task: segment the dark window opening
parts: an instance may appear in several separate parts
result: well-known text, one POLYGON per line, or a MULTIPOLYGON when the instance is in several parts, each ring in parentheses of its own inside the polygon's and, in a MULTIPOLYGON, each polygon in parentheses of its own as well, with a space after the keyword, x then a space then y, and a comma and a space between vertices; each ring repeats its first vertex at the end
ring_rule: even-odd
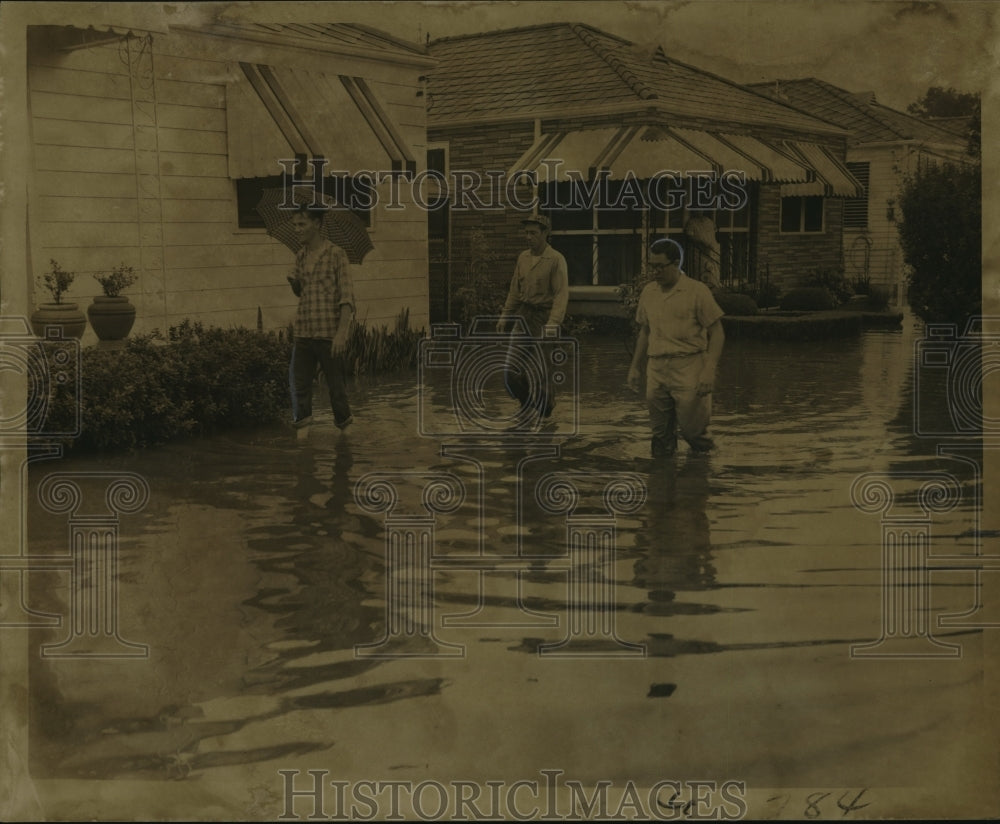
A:
POLYGON ((823 231, 824 198, 820 196, 810 196, 806 197, 782 197, 781 202, 781 212, 780 225, 782 233, 817 233, 823 231))
MULTIPOLYGON (((351 212, 357 216, 367 228, 371 226, 371 206, 374 202, 375 194, 369 182, 361 182, 357 178, 348 176, 326 177, 323 187, 324 193, 338 204, 346 204, 351 212)), ((236 179, 237 209, 238 227, 242 229, 254 229, 265 228, 265 223, 256 209, 265 189, 282 187, 284 179, 283 174, 269 177, 236 179)))

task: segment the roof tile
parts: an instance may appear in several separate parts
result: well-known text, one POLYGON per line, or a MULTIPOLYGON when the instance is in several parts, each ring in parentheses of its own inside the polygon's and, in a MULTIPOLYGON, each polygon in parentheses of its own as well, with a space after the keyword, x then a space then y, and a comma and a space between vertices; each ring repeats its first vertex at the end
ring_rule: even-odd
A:
POLYGON ((598 104, 635 104, 637 109, 653 105, 682 124, 686 120, 715 120, 731 129, 734 124, 780 127, 794 130, 840 134, 840 128, 778 102, 771 97, 666 57, 662 49, 642 49, 621 38, 583 24, 559 23, 439 39, 429 44, 430 55, 440 62, 429 74, 429 125, 440 127, 463 122, 484 115, 537 117, 576 101, 598 104))

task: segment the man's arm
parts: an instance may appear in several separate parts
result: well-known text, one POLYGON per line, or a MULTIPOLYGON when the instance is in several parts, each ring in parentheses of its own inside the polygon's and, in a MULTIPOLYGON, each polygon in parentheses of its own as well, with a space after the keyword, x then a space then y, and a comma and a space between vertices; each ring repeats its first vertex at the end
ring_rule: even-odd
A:
POLYGON ((716 321, 707 328, 708 349, 703 359, 703 365, 698 388, 698 395, 706 395, 712 393, 714 387, 716 368, 722 352, 725 337, 721 319, 716 321))
POLYGON ((298 257, 297 255, 293 266, 291 274, 286 277, 296 297, 300 297, 302 291, 301 270, 298 257))
POLYGON ((649 329, 647 325, 643 325, 640 329, 627 378, 627 385, 633 391, 638 392, 642 366, 646 358, 648 347, 649 329))
POLYGON ((354 319, 354 298, 353 283, 348 266, 347 256, 342 252, 337 256, 336 269, 336 277, 340 315, 339 320, 332 347, 333 351, 345 350, 354 319))
POLYGON ((553 301, 548 320, 548 324, 557 325, 561 324, 565 316, 568 303, 569 290, 567 264, 563 256, 559 255, 558 261, 552 276, 553 301))
POLYGON ((520 301, 520 294, 518 273, 519 271, 520 259, 519 257, 511 282, 506 300, 501 310, 501 316, 497 323, 496 330, 499 334, 505 331, 505 319, 514 309, 520 301))
POLYGON ((346 349, 347 344, 354 319, 354 309, 353 304, 346 303, 342 303, 340 310, 340 318, 336 334, 333 341, 332 348, 335 352, 346 349))

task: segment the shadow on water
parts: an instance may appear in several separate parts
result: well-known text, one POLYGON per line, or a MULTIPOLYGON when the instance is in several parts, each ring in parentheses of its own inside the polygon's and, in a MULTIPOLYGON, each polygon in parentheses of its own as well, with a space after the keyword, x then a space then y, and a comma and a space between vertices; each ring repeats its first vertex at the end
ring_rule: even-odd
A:
MULTIPOLYGON (((437 556, 517 556, 524 564, 519 576, 444 569, 436 572, 436 603, 452 614, 509 614, 524 607, 540 615, 561 615, 567 610, 566 516, 542 509, 534 492, 551 472, 571 473, 581 486, 580 512, 599 512, 601 488, 613 476, 638 476, 647 490, 641 509, 617 518, 617 553, 601 575, 615 583, 615 611, 650 658, 869 641, 856 624, 832 625, 808 610, 809 598, 865 594, 878 609, 877 559, 865 551, 871 530, 841 528, 858 522, 849 500, 850 482, 862 472, 936 465, 932 453, 903 420, 912 403, 912 339, 904 335, 868 334, 859 339, 793 344, 729 342, 719 372, 713 427, 720 450, 707 459, 681 453, 660 465, 649 460, 645 407, 623 387, 629 357, 619 339, 581 341, 578 436, 556 430, 476 448, 417 433, 420 403, 437 426, 452 426, 447 375, 420 395, 413 374, 354 384, 358 423, 341 435, 322 408, 307 441, 282 426, 179 444, 122 457, 71 458, 65 469, 139 472, 153 491, 146 510, 122 519, 120 572, 123 633, 150 646, 150 657, 137 666, 120 662, 31 660, 32 770, 40 776, 181 778, 205 768, 289 757, 338 746, 336 720, 349 710, 446 695, 468 672, 444 668, 441 675, 354 656, 355 646, 376 644, 393 618, 387 607, 386 518, 360 507, 354 496, 358 480, 378 471, 397 478, 401 514, 417 515, 424 477, 445 472, 461 479, 465 500, 435 521, 437 556), (295 727, 274 741, 243 737, 251 726, 309 711, 327 711, 322 724, 295 727), (799 621, 774 618, 776 592, 804 604, 799 621), (823 577, 827 568, 848 570, 850 583, 823 577)), ((66 522, 45 514, 29 499, 32 548, 40 552, 65 552, 66 522)), ((524 628, 503 639, 498 666, 504 668, 511 654, 533 653, 555 637, 524 628)), ((63 613, 69 595, 66 576, 48 572, 34 606, 63 613)), ((671 697, 684 683, 653 683, 640 672, 636 688, 642 696, 671 697)), ((61 629, 34 631, 33 643, 59 640, 61 629)), ((572 395, 563 395, 559 415, 572 407, 572 395)), ((494 386, 490 402, 510 403, 494 386)), ((31 477, 33 495, 44 468, 31 477)))

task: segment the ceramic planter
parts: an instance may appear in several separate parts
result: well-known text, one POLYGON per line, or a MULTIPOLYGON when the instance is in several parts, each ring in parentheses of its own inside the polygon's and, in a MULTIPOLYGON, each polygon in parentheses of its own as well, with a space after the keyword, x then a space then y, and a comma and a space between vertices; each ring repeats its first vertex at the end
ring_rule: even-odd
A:
POLYGON ((86 328, 87 318, 79 309, 77 303, 67 302, 60 303, 43 303, 34 311, 31 317, 32 330, 37 337, 43 338, 47 336, 46 329, 56 327, 61 330, 59 334, 64 338, 81 338, 86 328))
POLYGON ((109 297, 105 296, 96 296, 86 312, 91 325, 98 338, 103 341, 120 340, 126 338, 134 323, 137 311, 126 296, 109 297))

